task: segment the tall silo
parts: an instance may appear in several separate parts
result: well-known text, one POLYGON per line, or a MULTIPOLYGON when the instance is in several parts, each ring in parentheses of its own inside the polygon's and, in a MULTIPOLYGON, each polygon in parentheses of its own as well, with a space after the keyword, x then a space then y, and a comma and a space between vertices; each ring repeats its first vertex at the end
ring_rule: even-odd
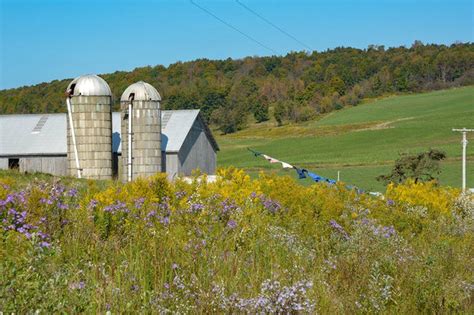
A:
POLYGON ((161 171, 161 116, 160 105, 161 97, 157 90, 151 85, 142 81, 140 81, 129 86, 123 93, 121 97, 121 115, 122 121, 121 125, 123 174, 123 181, 130 181, 138 177, 146 177, 161 171))
POLYGON ((68 148, 67 152, 68 160, 68 170, 70 175, 91 179, 112 179, 112 115, 111 111, 112 99, 112 94, 109 86, 105 80, 95 75, 83 75, 73 80, 69 85, 66 92, 67 96, 68 114, 68 129, 67 138, 68 148))

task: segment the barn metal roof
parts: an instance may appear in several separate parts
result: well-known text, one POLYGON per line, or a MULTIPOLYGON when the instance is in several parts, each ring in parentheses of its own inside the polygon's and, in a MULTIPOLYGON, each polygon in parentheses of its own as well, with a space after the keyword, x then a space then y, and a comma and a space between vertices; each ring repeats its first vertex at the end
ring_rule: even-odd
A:
POLYGON ((43 155, 64 154, 66 151, 66 114, 52 114, 44 115, 40 114, 38 115, 8 115, 0 116, 0 155, 25 155, 34 154, 43 155), (40 130, 36 127, 41 121, 45 121, 40 130))
MULTIPOLYGON (((20 115, 0 115, 0 156, 41 155, 65 155, 67 152, 67 131, 66 114, 24 114, 20 115)), ((171 152, 179 152, 184 142, 196 119, 200 119, 199 110, 164 110, 162 113, 162 151, 171 152)), ((121 121, 120 112, 114 112, 112 118, 113 133, 112 138, 114 152, 121 153, 121 121)), ((206 125, 203 124, 209 140, 216 151, 219 149, 215 140, 206 125)))

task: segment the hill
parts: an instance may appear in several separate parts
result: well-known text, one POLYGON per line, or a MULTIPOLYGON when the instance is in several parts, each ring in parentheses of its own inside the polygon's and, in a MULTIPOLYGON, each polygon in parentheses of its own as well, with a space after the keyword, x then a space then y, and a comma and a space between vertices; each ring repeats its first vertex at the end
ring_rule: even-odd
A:
MULTIPOLYGON (((388 97, 331 113, 318 120, 299 124, 290 124, 279 127, 273 122, 262 125, 254 125, 247 129, 231 135, 219 136, 218 141, 222 150, 217 157, 220 166, 234 166, 245 169, 254 174, 262 170, 295 176, 294 171, 284 171, 278 167, 252 155, 245 149, 249 147, 295 165, 303 166, 329 178, 336 178, 339 170, 343 181, 368 189, 384 190, 382 185, 375 180, 376 176, 388 172, 396 158, 403 152, 415 153, 432 148, 444 149, 449 157, 442 165, 441 184, 460 187, 461 166, 460 159, 461 152, 460 135, 451 131, 452 127, 473 127, 474 107, 474 86, 461 88, 409 95, 388 97)), ((468 187, 474 187, 474 156, 472 146, 468 148, 468 187)), ((302 183, 311 183, 307 180, 302 183)))
MULTIPOLYGON (((123 71, 101 75, 109 84, 114 94, 115 110, 119 108, 118 103, 121 94, 128 85, 140 80, 146 81, 158 88, 164 99, 162 106, 166 109, 201 108, 205 118, 211 121, 224 133, 231 133, 245 128, 250 120, 245 119, 249 112, 257 122, 264 122, 270 118, 269 108, 275 108, 274 115, 281 123, 308 121, 319 115, 348 106, 356 105, 364 98, 371 98, 387 94, 427 91, 456 86, 474 84, 474 43, 464 43, 449 45, 425 45, 417 40, 410 48, 396 47, 386 49, 382 46, 370 46, 366 49, 338 48, 321 52, 293 52, 284 56, 252 57, 236 60, 216 60, 200 59, 195 61, 174 63, 167 67, 159 66, 138 68, 129 72, 123 71)), ((65 112, 64 92, 71 78, 27 87, 0 91, 0 114, 17 113, 40 113, 65 112)))

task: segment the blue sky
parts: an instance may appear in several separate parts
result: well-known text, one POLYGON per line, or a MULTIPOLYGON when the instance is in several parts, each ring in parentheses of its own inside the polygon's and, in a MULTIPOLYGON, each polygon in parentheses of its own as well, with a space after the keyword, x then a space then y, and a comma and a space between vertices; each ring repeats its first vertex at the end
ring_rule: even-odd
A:
MULTIPOLYGON (((224 25, 195 6, 188 0, 15 0, 0 0, 0 89, 10 88, 50 81, 56 79, 70 78, 87 73, 106 73, 149 65, 168 64, 178 61, 186 61, 198 58, 218 59, 270 55, 274 53, 224 25)), ((426 0, 399 1, 387 0, 336 0, 332 1, 304 0, 239 0, 243 3, 315 50, 319 51, 340 46, 364 48, 371 44, 390 46, 411 45, 415 39, 428 43, 439 43, 450 44, 456 41, 473 41, 473 1, 459 0, 442 1, 426 0)), ((291 51, 305 50, 303 46, 270 26, 240 6, 233 0, 193 0, 197 3, 281 55, 291 51)))

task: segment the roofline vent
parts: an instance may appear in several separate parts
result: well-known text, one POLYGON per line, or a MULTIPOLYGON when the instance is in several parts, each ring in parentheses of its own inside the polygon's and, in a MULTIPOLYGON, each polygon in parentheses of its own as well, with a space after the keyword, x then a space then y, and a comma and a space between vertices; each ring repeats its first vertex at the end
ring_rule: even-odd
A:
POLYGON ((34 134, 39 134, 41 131, 43 127, 46 123, 48 119, 48 115, 43 115, 39 120, 33 129, 31 133, 34 134))

